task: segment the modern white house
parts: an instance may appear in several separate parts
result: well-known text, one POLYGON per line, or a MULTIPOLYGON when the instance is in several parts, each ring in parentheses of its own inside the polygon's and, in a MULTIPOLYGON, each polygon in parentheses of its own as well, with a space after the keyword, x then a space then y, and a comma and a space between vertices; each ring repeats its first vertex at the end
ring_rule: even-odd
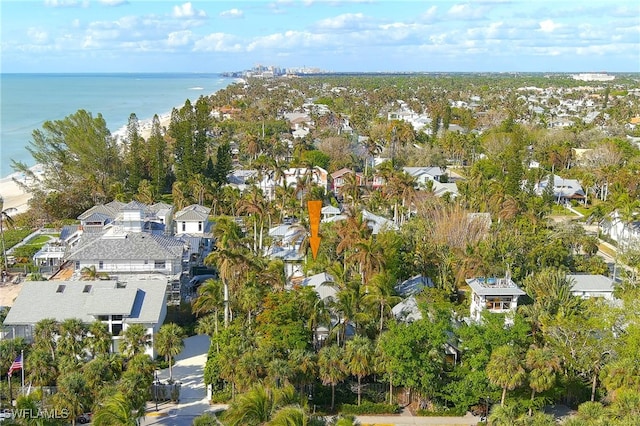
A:
POLYGON ((192 204, 177 212, 174 217, 175 229, 175 235, 188 234, 202 236, 210 236, 211 230, 211 222, 208 220, 211 209, 197 204, 192 204))
MULTIPOLYGON (((166 303, 166 282, 154 280, 132 281, 126 283, 114 281, 26 281, 3 323, 9 337, 24 337, 28 342, 32 342, 35 326, 40 320, 51 318, 59 322, 76 318, 87 324, 97 321, 105 323, 113 337, 112 352, 118 352, 121 339, 120 333, 133 324, 142 324, 151 338, 151 342, 165 319, 167 310, 166 303)), ((145 352, 155 358, 153 344, 145 352)))
POLYGON ((614 282, 611 278, 601 275, 579 274, 571 274, 566 277, 572 284, 572 295, 585 299, 590 298, 603 298, 609 300, 614 300, 614 295, 613 294, 615 287, 614 282))
POLYGON ((488 311, 492 313, 503 313, 507 314, 515 312, 517 308, 518 298, 526 294, 508 276, 503 278, 487 277, 480 277, 466 280, 471 290, 470 319, 479 323, 483 311, 488 311))
POLYGON ((624 247, 632 246, 640 241, 640 221, 634 219, 630 221, 625 221, 617 210, 616 210, 603 219, 600 224, 601 229, 603 233, 624 247))

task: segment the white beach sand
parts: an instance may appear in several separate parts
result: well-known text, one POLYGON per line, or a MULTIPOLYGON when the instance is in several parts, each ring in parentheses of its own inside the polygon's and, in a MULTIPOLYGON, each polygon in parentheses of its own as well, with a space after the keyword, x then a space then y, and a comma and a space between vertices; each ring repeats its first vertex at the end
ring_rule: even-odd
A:
MULTIPOLYGON (((24 191, 14 180, 24 181, 25 177, 22 173, 16 172, 4 178, 0 179, 0 196, 2 196, 4 203, 3 210, 10 215, 13 215, 23 213, 29 209, 28 202, 31 197, 30 193, 24 191)), ((42 173, 42 168, 39 164, 30 168, 37 177, 42 173)))

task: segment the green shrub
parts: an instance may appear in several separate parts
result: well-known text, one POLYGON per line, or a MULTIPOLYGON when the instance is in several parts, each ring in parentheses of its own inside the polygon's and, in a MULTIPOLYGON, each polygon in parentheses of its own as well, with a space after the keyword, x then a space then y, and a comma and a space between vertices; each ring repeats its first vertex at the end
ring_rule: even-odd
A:
POLYGON ((367 414, 396 414, 400 412, 400 407, 395 404, 376 403, 365 401, 360 404, 362 405, 346 404, 342 404, 340 408, 340 414, 347 414, 360 415, 367 414))
POLYGON ((419 409, 416 414, 419 416, 432 417, 438 417, 459 416, 463 416, 466 414, 466 410, 463 408, 442 408, 444 409, 434 410, 435 411, 419 409))
POLYGON ((216 403, 225 403, 231 400, 232 395, 231 394, 231 390, 229 389, 227 390, 221 390, 212 392, 211 398, 210 402, 215 404, 216 403))

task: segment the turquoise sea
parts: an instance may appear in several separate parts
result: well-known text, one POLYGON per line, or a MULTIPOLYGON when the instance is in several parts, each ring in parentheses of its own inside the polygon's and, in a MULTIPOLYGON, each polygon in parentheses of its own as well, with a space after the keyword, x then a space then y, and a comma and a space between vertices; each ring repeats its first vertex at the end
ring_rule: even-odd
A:
POLYGON ((45 121, 62 119, 82 108, 96 116, 101 113, 113 134, 125 126, 131 113, 135 113, 141 122, 151 120, 154 114, 169 114, 172 108, 182 106, 188 98, 194 103, 201 95, 209 95, 233 83, 235 79, 222 77, 218 74, 171 74, 167 73, 149 74, 0 74, 0 178, 15 172, 10 166, 12 159, 24 162, 31 167, 35 163, 26 148, 29 144, 33 130, 40 129, 45 121))

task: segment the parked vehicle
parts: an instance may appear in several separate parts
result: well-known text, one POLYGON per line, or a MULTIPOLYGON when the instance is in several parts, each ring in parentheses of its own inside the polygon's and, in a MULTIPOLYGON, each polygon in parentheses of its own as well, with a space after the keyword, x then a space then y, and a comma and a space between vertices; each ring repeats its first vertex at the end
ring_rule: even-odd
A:
POLYGON ((91 421, 91 413, 83 413, 76 418, 76 422, 82 424, 90 423, 91 421))

